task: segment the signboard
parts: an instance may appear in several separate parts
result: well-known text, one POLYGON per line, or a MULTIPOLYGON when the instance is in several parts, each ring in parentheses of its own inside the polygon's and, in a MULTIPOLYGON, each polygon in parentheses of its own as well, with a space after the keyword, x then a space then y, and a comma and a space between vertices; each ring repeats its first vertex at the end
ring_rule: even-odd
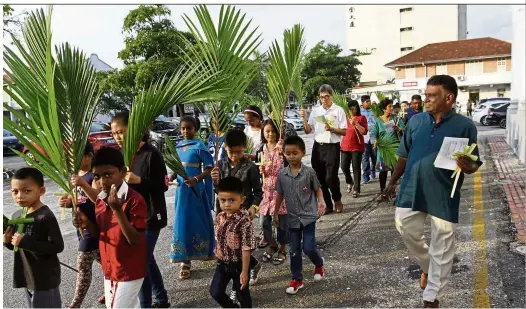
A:
POLYGON ((403 87, 413 87, 418 86, 418 82, 414 81, 416 82, 403 82, 403 87))
POLYGON ((193 114, 194 112, 194 105, 192 104, 184 104, 184 113, 187 114, 193 114))

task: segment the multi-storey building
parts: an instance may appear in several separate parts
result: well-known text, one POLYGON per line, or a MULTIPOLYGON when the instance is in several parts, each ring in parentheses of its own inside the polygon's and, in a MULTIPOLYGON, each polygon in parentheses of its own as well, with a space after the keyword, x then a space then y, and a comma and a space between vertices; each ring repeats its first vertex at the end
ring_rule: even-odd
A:
POLYGON ((459 89, 457 100, 461 105, 465 105, 469 98, 478 101, 485 98, 500 97, 509 97, 512 77, 511 66, 511 43, 493 38, 480 38, 474 39, 429 44, 406 55, 384 65, 395 73, 395 90, 400 92, 400 100, 409 100, 413 94, 423 94, 429 77, 440 74, 446 74, 456 78, 459 89))
POLYGON ((364 86, 380 85, 385 84, 394 78, 394 72, 384 67, 384 64, 407 54, 430 43, 461 40, 465 39, 467 34, 466 21, 466 5, 346 5, 348 49, 354 52, 371 53, 358 57, 362 63, 358 68, 362 74, 360 84, 364 86), (432 19, 440 23, 429 22, 432 19))

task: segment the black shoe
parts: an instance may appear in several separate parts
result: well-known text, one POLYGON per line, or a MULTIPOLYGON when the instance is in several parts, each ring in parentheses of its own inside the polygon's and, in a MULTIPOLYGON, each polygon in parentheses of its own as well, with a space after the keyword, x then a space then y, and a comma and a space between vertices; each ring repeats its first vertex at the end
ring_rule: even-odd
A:
POLYGON ((172 305, 169 303, 161 304, 157 303, 153 303, 152 306, 152 308, 168 308, 172 305))

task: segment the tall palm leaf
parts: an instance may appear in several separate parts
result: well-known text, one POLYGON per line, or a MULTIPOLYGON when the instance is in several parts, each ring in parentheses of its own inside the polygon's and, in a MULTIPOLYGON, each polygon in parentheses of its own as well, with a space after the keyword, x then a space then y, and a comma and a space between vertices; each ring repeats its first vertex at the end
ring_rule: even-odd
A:
MULTIPOLYGON (((216 137, 216 150, 219 148, 219 133, 228 129, 243 106, 239 99, 250 83, 258 74, 257 64, 249 58, 261 43, 261 34, 256 35, 258 28, 249 31, 251 20, 245 20, 246 14, 241 15, 241 11, 231 6, 221 6, 219 20, 216 27, 206 6, 201 5, 193 8, 197 18, 197 24, 192 21, 186 14, 182 17, 197 42, 186 54, 185 58, 186 64, 203 63, 213 72, 223 79, 223 85, 229 90, 228 95, 221 100, 211 100, 205 103, 211 119, 211 127, 216 137)), ((217 163, 219 151, 216 151, 216 164, 217 163)))
POLYGON ((76 211, 76 195, 69 181, 71 175, 78 173, 91 126, 99 100, 100 92, 93 68, 84 53, 66 43, 56 48, 57 59, 53 58, 51 51, 51 23, 52 7, 49 5, 47 16, 42 9, 30 13, 23 27, 23 35, 27 48, 13 36, 13 41, 19 52, 15 52, 5 45, 4 58, 7 65, 4 91, 21 107, 23 111, 16 111, 4 102, 4 107, 16 117, 14 121, 4 115, 4 127, 13 133, 36 158, 38 162, 19 152, 15 152, 53 181, 69 194, 74 196, 73 201, 74 211, 76 211), (38 151, 36 145, 43 149, 47 156, 38 151))
MULTIPOLYGON (((344 94, 335 93, 333 99, 333 103, 342 108, 344 111, 347 118, 352 119, 352 115, 348 104, 347 99, 344 94)), ((356 135, 358 142, 361 143, 360 136, 357 130, 355 129, 354 131, 356 135)))
POLYGON ((151 84, 150 87, 139 92, 135 99, 131 109, 127 131, 124 138, 124 157, 126 166, 131 166, 136 153, 139 147, 142 138, 149 127, 161 113, 174 105, 195 102, 200 102, 219 99, 223 97, 225 92, 217 73, 209 70, 201 63, 195 63, 190 66, 182 66, 170 77, 165 76, 157 81, 151 84))
POLYGON ((399 144, 397 137, 393 134, 384 132, 381 132, 378 136, 376 144, 376 148, 383 160, 386 166, 390 169, 394 169, 398 159, 398 157, 396 154, 399 144))
MULTIPOLYGON (((180 158, 178 154, 175 146, 167 135, 165 138, 166 147, 164 148, 163 155, 166 164, 176 175, 180 176, 185 180, 189 179, 188 175, 185 170, 180 158)), ((199 198, 198 192, 195 187, 192 187, 194 194, 199 198)))
POLYGON ((302 92, 300 75, 305 48, 305 41, 303 37, 304 29, 301 25, 297 24, 291 29, 284 30, 283 48, 283 52, 277 40, 273 42, 269 50, 268 54, 270 66, 267 72, 267 87, 272 113, 272 117, 276 122, 281 136, 283 135, 284 115, 286 106, 290 92, 293 91, 301 106, 303 106, 302 101, 303 96, 302 92))

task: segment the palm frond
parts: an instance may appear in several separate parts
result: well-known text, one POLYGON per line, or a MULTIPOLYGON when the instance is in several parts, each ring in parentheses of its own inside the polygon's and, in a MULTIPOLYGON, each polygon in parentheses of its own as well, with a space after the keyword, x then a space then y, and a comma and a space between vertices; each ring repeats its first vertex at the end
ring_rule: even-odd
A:
POLYGON ((378 100, 378 104, 379 103, 386 98, 385 94, 381 91, 375 91, 375 94, 378 100))
POLYGON ((275 120, 281 135, 283 130, 284 113, 290 92, 294 92, 301 106, 303 106, 303 98, 300 75, 305 48, 305 41, 303 37, 304 29, 301 25, 297 24, 291 29, 284 30, 283 47, 283 52, 277 40, 273 42, 268 52, 270 65, 267 71, 267 89, 272 113, 271 118, 275 120))
POLYGON ((350 118, 352 117, 348 104, 347 99, 344 95, 338 93, 334 93, 333 99, 333 103, 342 108, 344 111, 347 117, 350 118))
MULTIPOLYGON (((176 148, 173 143, 168 136, 165 136, 165 147, 163 152, 163 156, 166 164, 176 175, 181 176, 185 180, 189 179, 188 175, 185 170, 180 158, 177 152, 176 148)), ((195 187, 191 187, 196 197, 200 198, 199 194, 195 187)))
MULTIPOLYGON (((202 5, 193 8, 197 18, 196 24, 186 14, 182 17, 197 42, 185 55, 185 62, 190 66, 197 63, 205 64, 208 69, 222 79, 222 83, 227 90, 228 95, 220 100, 210 100, 205 103, 211 119, 211 127, 217 139, 221 130, 225 131, 230 127, 238 113, 242 110, 243 106, 240 98, 253 79, 259 74, 257 64, 249 58, 261 43, 261 34, 257 34, 258 28, 249 31, 251 20, 246 20, 246 14, 241 15, 241 11, 232 6, 221 6, 218 24, 215 25, 206 6, 202 5)), ((218 152, 216 152, 216 162, 218 159, 218 152)), ((218 140, 216 140, 216 148, 218 148, 218 140)))
POLYGON ((370 104, 370 109, 372 113, 375 118, 379 118, 383 113, 383 112, 380 105, 378 104, 370 104))
POLYGON ((252 153, 254 149, 254 143, 252 139, 251 138, 247 138, 247 147, 245 151, 245 153, 252 154, 252 153))
POLYGON ((4 58, 7 65, 4 91, 21 107, 23 111, 16 111, 4 102, 4 107, 16 117, 14 121, 4 116, 4 127, 13 133, 20 141, 36 158, 38 162, 19 152, 15 152, 43 173, 69 194, 73 195, 73 189, 69 182, 70 176, 79 170, 90 129, 99 101, 100 91, 95 76, 95 71, 84 53, 66 43, 56 48, 56 58, 52 57, 51 37, 51 23, 52 7, 49 5, 47 14, 41 9, 31 12, 22 28, 25 45, 13 36, 13 40, 17 52, 4 45, 4 58), (42 155, 35 145, 39 146, 47 155, 42 155))
POLYGON ((398 140, 394 134, 383 132, 381 132, 377 139, 376 146, 377 150, 380 154, 386 166, 390 169, 394 169, 395 166, 398 160, 398 156, 396 154, 399 144, 398 140))

